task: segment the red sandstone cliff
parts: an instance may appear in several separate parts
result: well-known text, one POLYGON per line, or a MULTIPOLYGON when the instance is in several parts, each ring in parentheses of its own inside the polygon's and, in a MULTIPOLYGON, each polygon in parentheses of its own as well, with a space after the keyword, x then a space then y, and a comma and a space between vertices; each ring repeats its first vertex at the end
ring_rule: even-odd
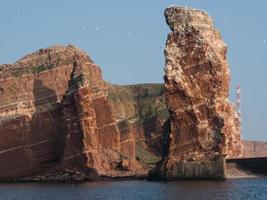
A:
POLYGON ((242 157, 246 158, 253 157, 267 157, 267 142, 261 141, 252 141, 244 140, 242 141, 244 148, 244 149, 242 157))
MULTIPOLYGON (((242 151, 239 132, 239 124, 232 105, 227 101, 230 75, 226 59, 226 46, 223 42, 219 33, 213 26, 212 21, 208 15, 202 11, 177 7, 170 7, 165 12, 166 19, 172 31, 169 35, 166 44, 165 89, 160 84, 149 84, 126 86, 118 86, 109 84, 103 81, 100 70, 84 52, 72 46, 57 46, 46 49, 42 49, 19 60, 12 65, 0 65, 0 179, 53 180, 76 180, 93 179, 100 175, 105 176, 134 176, 142 172, 143 168, 136 159, 145 165, 157 162, 159 155, 163 153, 163 159, 158 168, 160 175, 167 177, 184 176, 183 168, 192 169, 193 165, 198 164, 198 171, 208 171, 207 168, 215 165, 205 161, 215 160, 218 156, 239 157, 242 151), (166 103, 171 115, 169 120, 169 113, 166 107, 164 97, 166 89, 166 103)), ((259 156, 265 155, 265 147, 263 143, 244 142, 244 157, 259 156)), ((215 162, 219 169, 222 163, 215 162)), ((213 176, 208 173, 204 176, 213 176)))
MULTIPOLYGON (((158 157, 162 154, 163 141, 168 138, 169 116, 164 98, 164 86, 160 84, 144 84, 124 86, 111 85, 102 80, 100 69, 96 66, 84 52, 72 46, 66 47, 54 47, 40 50, 21 59, 12 65, 0 65, 0 138, 0 179, 26 178, 26 180, 76 180, 93 179, 99 175, 114 176, 134 176, 140 174, 140 166, 135 158, 147 166, 158 161, 158 157)), ((244 157, 265 156, 265 144, 244 141, 244 157)), ((169 151, 164 144, 164 151, 169 151)))
POLYGON ((157 156, 161 156, 162 142, 162 134, 164 123, 169 115, 168 111, 165 104, 164 95, 164 88, 162 84, 138 84, 136 85, 129 85, 123 86, 113 85, 109 85, 108 94, 109 92, 108 99, 112 109, 112 112, 117 120, 124 121, 125 125, 129 125, 133 130, 135 136, 136 142, 147 149, 148 151, 157 156))
POLYGON ((92 178, 97 175, 103 175, 112 176, 120 170, 136 170, 140 167, 135 158, 135 140, 132 130, 121 128, 120 122, 114 118, 110 105, 107 100, 107 85, 102 79, 100 70, 84 52, 72 46, 62 47, 56 46, 46 49, 42 49, 19 60, 14 65, 0 65, 0 72, 0 146, 0 179, 9 179, 39 175, 37 178, 62 180, 92 178), (59 175, 54 177, 53 173, 59 175))
POLYGON ((241 155, 242 151, 242 147, 240 139, 240 130, 238 124, 237 117, 232 104, 228 102, 230 74, 226 58, 226 46, 221 37, 219 31, 214 28, 212 20, 204 11, 181 7, 173 6, 165 9, 165 15, 167 23, 171 30, 166 43, 165 54, 166 61, 165 70, 165 90, 166 103, 170 113, 170 131, 166 138, 166 148, 163 156, 163 160, 160 173, 167 178, 204 178, 224 176, 222 171, 217 171, 217 169, 223 169, 220 158, 221 156, 234 157, 241 155))

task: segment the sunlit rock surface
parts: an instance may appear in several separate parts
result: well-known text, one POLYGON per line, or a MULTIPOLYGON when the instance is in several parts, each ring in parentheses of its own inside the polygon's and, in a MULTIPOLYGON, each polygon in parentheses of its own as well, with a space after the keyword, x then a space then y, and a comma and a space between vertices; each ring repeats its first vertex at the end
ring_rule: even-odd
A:
POLYGON ((47 49, 42 49, 19 60, 14 65, 0 65, 0 72, 0 156, 0 179, 9 179, 25 177, 32 179, 62 180, 91 179, 99 175, 108 176, 117 176, 119 171, 126 171, 136 173, 141 167, 135 158, 135 138, 131 128, 125 128, 121 121, 116 119, 112 112, 112 108, 107 100, 108 92, 108 86, 102 79, 100 70, 84 52, 72 46, 55 46, 47 49))
POLYGON ((240 139, 240 131, 238 119, 233 106, 228 100, 229 91, 230 73, 226 58, 227 47, 223 41, 218 30, 214 28, 212 20, 204 11, 183 7, 171 6, 165 10, 165 15, 167 23, 171 30, 166 43, 165 54, 166 61, 165 70, 165 89, 166 103, 170 113, 170 128, 168 133, 165 138, 165 148, 163 154, 163 159, 160 166, 161 174, 167 178, 196 178, 223 177, 223 167, 217 167, 218 162, 220 166, 223 157, 237 157, 241 155, 242 151, 242 147, 240 139), (181 171, 181 168, 188 168, 188 171, 181 171))

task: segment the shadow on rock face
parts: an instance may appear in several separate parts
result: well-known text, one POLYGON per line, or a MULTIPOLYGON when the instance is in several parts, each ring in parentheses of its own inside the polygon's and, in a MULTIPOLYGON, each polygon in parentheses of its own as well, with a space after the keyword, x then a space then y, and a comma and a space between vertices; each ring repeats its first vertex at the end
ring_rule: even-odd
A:
POLYGON ((33 91, 35 112, 32 116, 32 120, 30 122, 30 132, 29 137, 27 143, 32 144, 29 149, 33 157, 34 162, 40 166, 44 166, 52 163, 55 161, 59 160, 58 140, 57 139, 62 131, 62 109, 57 99, 57 95, 55 91, 51 89, 44 85, 42 80, 35 79, 34 84, 33 91), (38 144, 35 149, 35 144, 38 144))
POLYGON ((162 158, 164 158, 168 156, 169 154, 170 138, 171 140, 170 136, 171 128, 171 122, 169 117, 165 122, 163 126, 163 130, 162 128, 163 134, 162 132, 163 136, 163 140, 162 153, 162 158))

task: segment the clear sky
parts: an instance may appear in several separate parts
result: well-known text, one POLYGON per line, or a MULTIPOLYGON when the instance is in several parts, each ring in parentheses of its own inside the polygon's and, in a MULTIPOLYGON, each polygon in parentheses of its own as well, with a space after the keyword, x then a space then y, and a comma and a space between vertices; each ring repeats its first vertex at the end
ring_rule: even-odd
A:
POLYGON ((228 58, 232 74, 231 91, 231 100, 235 101, 235 88, 238 83, 241 85, 242 93, 243 138, 248 139, 267 140, 267 95, 266 91, 267 75, 267 0, 261 0, 172 0, 42 0, 2 0, 0 4, 0 64, 7 63, 12 63, 24 55, 54 44, 74 44, 87 52, 95 62, 102 68, 104 79, 112 83, 121 84, 126 84, 150 82, 162 82, 164 59, 163 51, 166 38, 169 31, 163 15, 164 9, 171 4, 182 5, 203 9, 213 17, 216 27, 220 30, 225 41, 228 45, 228 58))

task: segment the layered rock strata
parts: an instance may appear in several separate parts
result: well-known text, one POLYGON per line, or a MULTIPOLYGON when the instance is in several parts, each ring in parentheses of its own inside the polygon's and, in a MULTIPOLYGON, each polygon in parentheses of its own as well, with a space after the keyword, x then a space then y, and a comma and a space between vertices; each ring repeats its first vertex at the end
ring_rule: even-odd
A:
POLYGON ((166 103, 170 113, 170 128, 169 132, 165 138, 165 150, 159 171, 160 175, 168 179, 191 178, 224 178, 223 157, 237 157, 241 155, 242 147, 240 139, 240 132, 238 119, 233 106, 228 100, 229 91, 230 73, 226 58, 226 54, 227 48, 220 35, 219 31, 214 28, 212 20, 204 11, 183 7, 171 6, 165 10, 165 15, 167 23, 171 30, 166 43, 165 54, 166 61, 164 78, 165 82, 165 91, 166 103))
MULTIPOLYGON (((0 179, 46 180, 76 180, 93 179, 99 176, 119 177, 124 176, 136 176, 140 173, 144 174, 143 168, 138 161, 145 165, 154 164, 162 154, 162 159, 157 168, 151 172, 151 176, 169 179, 192 178, 222 178, 224 174, 224 157, 239 157, 242 152, 242 145, 240 141, 240 133, 239 122, 233 106, 228 100, 230 74, 226 58, 226 47, 219 33, 213 26, 211 18, 203 11, 173 6, 166 9, 165 14, 166 20, 172 31, 168 36, 165 52, 166 59, 165 74, 165 89, 159 84, 149 84, 122 86, 108 84, 101 78, 101 71, 85 53, 79 49, 72 46, 56 46, 46 49, 42 49, 19 60, 12 65, 0 65, 0 179), (166 106, 164 98, 165 90, 166 106)), ((253 143, 244 142, 245 156, 262 155, 253 143)))
POLYGON ((84 52, 72 46, 56 46, 46 49, 42 49, 19 60, 14 65, 0 65, 0 72, 0 145, 0 179, 11 179, 36 176, 45 178, 45 174, 49 174, 50 179, 53 179, 53 173, 58 174, 60 170, 63 175, 60 179, 75 179, 75 173, 65 173, 66 170, 77 172, 77 179, 89 179, 99 175, 110 176, 116 176, 116 172, 122 170, 134 171, 141 168, 135 159, 135 138, 131 129, 123 129, 120 121, 113 116, 112 109, 107 99, 107 84, 103 81, 100 70, 84 52))
MULTIPOLYGON (((100 175, 116 177, 145 175, 146 171, 136 162, 135 158, 147 167, 147 165, 156 163, 162 153, 163 145, 163 157, 167 157, 169 152, 168 143, 170 124, 169 115, 164 98, 164 86, 160 84, 145 84, 122 86, 108 84, 102 80, 100 69, 96 66, 84 52, 72 46, 65 47, 56 46, 48 49, 42 49, 21 59, 12 65, 0 65, 0 72, 0 138, 0 176, 1 180, 8 179, 45 181, 62 180, 77 180, 94 179, 100 175)), ((257 156, 263 155, 259 148, 250 142, 244 141, 244 156, 254 156, 256 151, 257 156)), ((189 167, 182 163, 176 166, 177 172, 185 173, 183 169, 190 167, 195 164, 191 162, 189 167)), ((216 160, 215 164, 221 168, 221 160, 216 160)), ((198 169, 205 167, 207 160, 198 169)))
POLYGON ((127 123, 132 129, 134 133, 137 144, 136 153, 137 151, 137 157, 142 156, 139 152, 138 146, 145 148, 148 152, 153 154, 157 157, 161 156, 162 146, 162 133, 165 121, 169 117, 169 113, 166 107, 164 96, 164 86, 161 84, 138 84, 136 85, 129 85, 123 86, 113 85, 109 85, 108 94, 108 100, 111 106, 113 115, 117 120, 124 121, 126 127, 127 123))
POLYGON ((242 157, 246 158, 261 157, 267 157, 267 142, 261 141, 252 141, 244 140, 242 141, 244 148, 242 157))

